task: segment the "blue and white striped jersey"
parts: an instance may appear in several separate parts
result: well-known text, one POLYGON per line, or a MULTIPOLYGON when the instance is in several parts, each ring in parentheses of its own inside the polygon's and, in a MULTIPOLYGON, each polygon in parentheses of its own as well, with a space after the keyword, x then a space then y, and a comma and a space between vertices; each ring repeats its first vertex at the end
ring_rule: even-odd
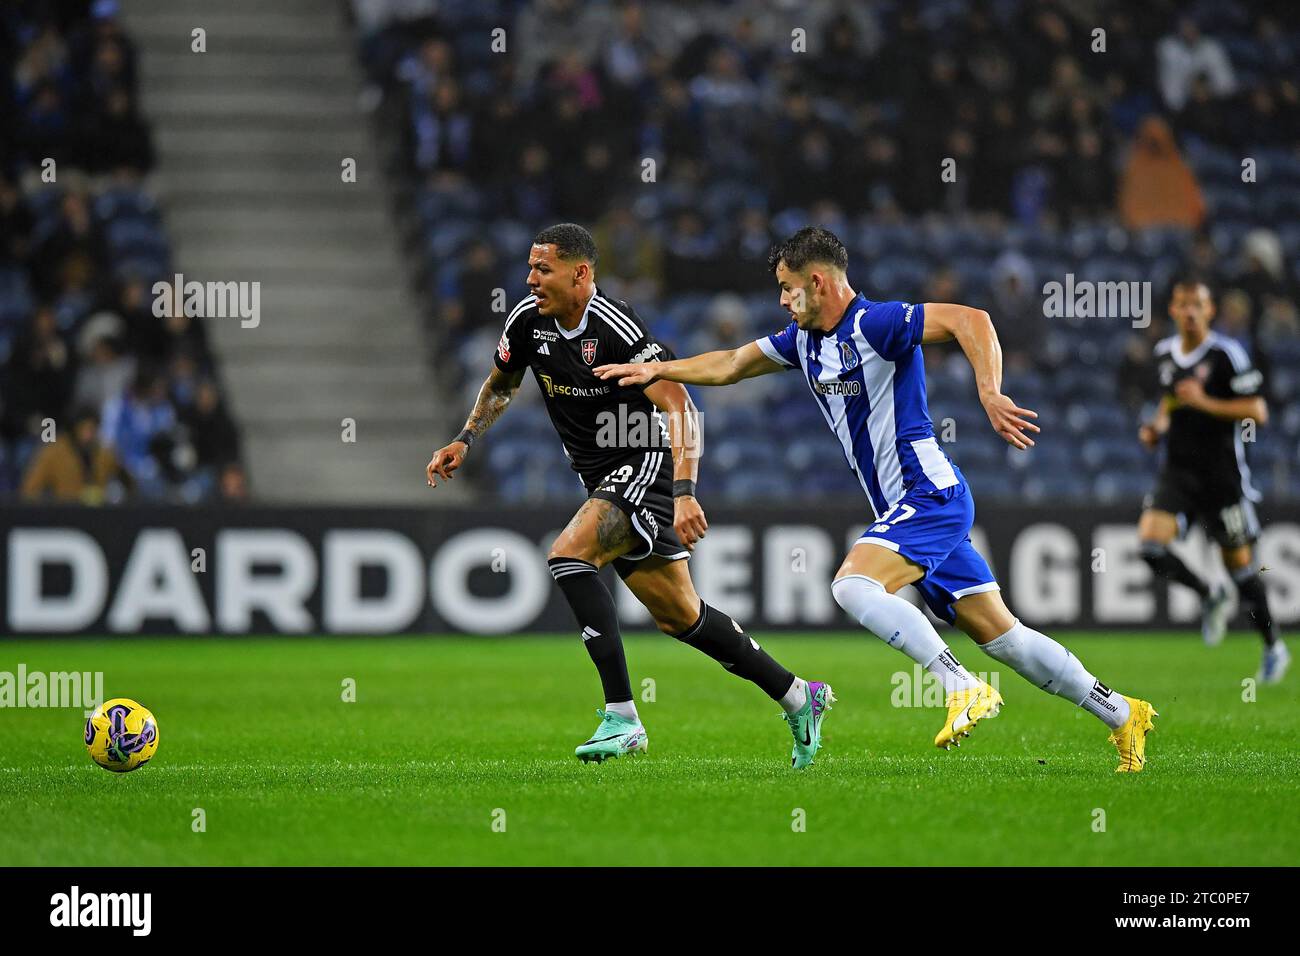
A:
POLYGON ((911 490, 941 490, 964 484, 964 478, 937 443, 928 409, 923 359, 920 344, 924 328, 924 305, 895 302, 872 302, 859 293, 837 325, 829 332, 799 330, 793 322, 781 332, 759 339, 756 344, 768 358, 787 367, 802 369, 814 397, 879 517, 911 490))

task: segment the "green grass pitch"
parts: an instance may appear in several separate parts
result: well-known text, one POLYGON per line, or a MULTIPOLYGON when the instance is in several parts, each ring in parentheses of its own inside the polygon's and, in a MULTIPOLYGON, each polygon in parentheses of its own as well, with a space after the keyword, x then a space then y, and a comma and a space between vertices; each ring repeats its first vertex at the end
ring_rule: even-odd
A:
MULTIPOLYGON (((0 640, 0 671, 103 670, 106 696, 134 697, 153 710, 161 726, 158 756, 138 772, 117 776, 92 765, 85 751, 79 709, 0 709, 0 865, 499 864, 1292 865, 1300 856, 1300 825, 1293 810, 1300 781, 1300 674, 1243 701, 1242 679, 1255 674, 1259 642, 1244 633, 1211 650, 1190 635, 1060 635, 1102 680, 1154 702, 1161 714, 1142 775, 1118 775, 1104 727, 1075 707, 1039 692, 1009 671, 998 674, 1007 704, 998 719, 982 724, 959 751, 939 752, 930 745, 943 711, 891 706, 892 677, 911 663, 866 634, 835 636, 768 634, 765 647, 804 676, 831 679, 838 695, 816 766, 799 774, 789 769, 790 738, 775 703, 689 648, 654 634, 627 639, 634 689, 652 677, 655 701, 638 703, 651 740, 648 755, 585 766, 571 752, 597 726, 598 682, 578 640, 569 637, 0 640), (356 702, 341 700, 344 678, 356 680, 356 702), (206 813, 206 832, 192 830, 194 808, 206 813)), ((998 667, 958 635, 953 648, 973 672, 998 667)))

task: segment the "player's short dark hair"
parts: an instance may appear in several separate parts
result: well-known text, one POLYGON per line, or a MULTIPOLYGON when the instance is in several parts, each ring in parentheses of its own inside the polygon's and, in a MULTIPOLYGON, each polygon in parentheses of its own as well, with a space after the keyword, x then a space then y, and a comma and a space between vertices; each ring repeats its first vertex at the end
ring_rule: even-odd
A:
POLYGON ((834 233, 822 227, 811 226, 801 229, 771 249, 767 259, 769 270, 774 274, 780 262, 784 261, 788 269, 800 272, 808 263, 817 262, 832 265, 843 271, 847 269, 848 255, 846 247, 834 233))
POLYGON ((1169 285, 1169 294, 1171 299, 1175 290, 1179 288, 1194 288, 1198 286, 1204 286, 1207 290, 1212 301, 1216 298, 1215 287, 1209 276, 1201 272, 1195 271, 1187 271, 1176 274, 1169 285))
POLYGON ((533 245, 554 245, 559 258, 566 261, 585 260, 595 266, 598 255, 595 241, 587 229, 575 223, 559 223, 541 230, 534 238, 533 245))

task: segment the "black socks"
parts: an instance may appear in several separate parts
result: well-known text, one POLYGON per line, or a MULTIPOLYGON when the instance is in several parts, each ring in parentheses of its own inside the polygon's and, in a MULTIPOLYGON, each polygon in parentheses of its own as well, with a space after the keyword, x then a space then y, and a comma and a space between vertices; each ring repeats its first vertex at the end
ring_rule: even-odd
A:
POLYGON ((1159 577, 1179 583, 1193 590, 1203 599, 1209 595, 1210 589, 1206 582, 1188 567, 1178 556, 1174 554, 1164 545, 1157 542, 1143 541, 1140 547, 1141 557, 1159 577))
POLYGON ((1266 588, 1258 571, 1252 564, 1233 572, 1232 576, 1238 592, 1242 609, 1248 612, 1267 646, 1272 646, 1277 640, 1277 632, 1271 614, 1267 599, 1266 588))
POLYGON ((586 648, 600 675, 606 703, 619 703, 632 701, 632 695, 624 650, 621 639, 614 600, 608 589, 599 578, 597 568, 588 562, 569 558, 553 558, 548 561, 550 571, 569 604, 580 627, 586 648))
POLYGON ((774 700, 780 700, 790 688, 795 676, 783 667, 764 651, 726 614, 701 602, 700 618, 682 634, 675 635, 676 639, 701 651, 720 663, 727 670, 754 683, 774 700))

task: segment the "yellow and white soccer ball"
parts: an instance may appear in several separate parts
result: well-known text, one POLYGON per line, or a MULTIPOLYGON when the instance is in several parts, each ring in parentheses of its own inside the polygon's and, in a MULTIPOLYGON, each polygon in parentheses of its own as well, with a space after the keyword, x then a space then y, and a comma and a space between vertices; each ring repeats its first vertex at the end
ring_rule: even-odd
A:
POLYGON ((129 772, 149 762, 157 751, 159 737, 157 721, 151 711, 135 701, 127 698, 114 698, 96 707, 86 722, 84 739, 91 758, 100 766, 112 772, 129 772))

